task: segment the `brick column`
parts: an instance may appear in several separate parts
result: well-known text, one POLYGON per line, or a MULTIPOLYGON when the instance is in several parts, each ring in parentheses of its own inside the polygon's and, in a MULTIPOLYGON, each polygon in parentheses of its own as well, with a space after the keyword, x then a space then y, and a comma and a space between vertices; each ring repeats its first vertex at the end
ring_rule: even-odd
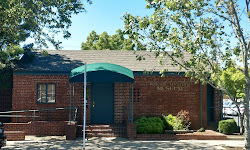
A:
POLYGON ((77 122, 69 122, 68 124, 67 122, 66 129, 66 140, 75 140, 76 136, 77 122))
POLYGON ((130 140, 135 140, 137 136, 136 124, 134 123, 127 123, 127 138, 130 140))

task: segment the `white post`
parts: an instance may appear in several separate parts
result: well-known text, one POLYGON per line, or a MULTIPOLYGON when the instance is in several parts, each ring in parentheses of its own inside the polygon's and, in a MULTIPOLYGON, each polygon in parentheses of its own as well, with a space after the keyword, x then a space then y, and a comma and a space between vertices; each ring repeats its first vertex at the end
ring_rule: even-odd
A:
POLYGON ((87 64, 85 61, 85 65, 84 78, 84 114, 83 129, 83 149, 85 149, 85 134, 86 120, 86 83, 87 79, 86 81, 87 75, 87 74, 86 68, 87 70, 86 66, 87 64))

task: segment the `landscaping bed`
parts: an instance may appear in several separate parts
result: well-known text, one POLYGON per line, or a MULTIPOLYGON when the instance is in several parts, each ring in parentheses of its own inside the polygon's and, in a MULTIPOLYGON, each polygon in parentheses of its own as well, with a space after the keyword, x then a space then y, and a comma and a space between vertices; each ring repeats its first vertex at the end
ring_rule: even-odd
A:
MULTIPOLYGON (((204 128, 202 128, 196 131, 192 130, 189 130, 189 125, 190 127, 191 122, 189 122, 189 116, 188 112, 182 110, 176 115, 178 116, 174 116, 170 114, 167 116, 162 115, 161 117, 144 117, 138 118, 135 120, 135 124, 128 124, 127 127, 127 135, 128 139, 141 140, 227 140, 227 136, 221 133, 216 132, 211 130, 204 130, 204 128)), ((226 128, 221 128, 226 130, 227 132, 226 128)))
POLYGON ((137 140, 227 140, 227 136, 223 134, 210 130, 206 130, 205 132, 195 132, 191 133, 175 134, 137 134, 135 138, 137 140))

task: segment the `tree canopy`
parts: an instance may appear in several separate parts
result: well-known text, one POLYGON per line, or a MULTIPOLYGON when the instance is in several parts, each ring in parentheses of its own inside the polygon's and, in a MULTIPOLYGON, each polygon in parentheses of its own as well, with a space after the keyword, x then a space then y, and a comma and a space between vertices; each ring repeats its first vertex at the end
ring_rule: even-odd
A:
POLYGON ((249 64, 249 50, 250 48, 249 35, 250 13, 249 8, 250 0, 241 1, 243 0, 146 0, 147 2, 146 8, 155 10, 151 16, 134 16, 128 13, 124 15, 125 31, 134 41, 145 41, 147 45, 148 49, 154 50, 155 54, 163 61, 167 59, 171 60, 173 65, 178 65, 181 71, 185 71, 187 75, 204 83, 208 83, 214 87, 223 91, 233 100, 233 94, 222 81, 221 77, 223 70, 232 67, 242 73, 245 79, 244 90, 245 123, 246 141, 245 149, 250 149, 249 107, 250 89, 249 64), (185 57, 187 53, 191 55, 190 59, 185 57))
MULTIPOLYGON (((230 67, 222 71, 222 73, 220 77, 221 83, 219 82, 218 84, 224 84, 224 85, 231 95, 235 101, 244 98, 245 82, 246 82, 245 79, 244 74, 240 71, 234 68, 234 67, 230 67)), ((221 86, 223 85, 219 85, 221 86)))
POLYGON ((114 35, 108 35, 106 31, 99 35, 94 31, 91 32, 87 38, 87 40, 86 42, 82 42, 81 49, 84 50, 145 50, 146 48, 147 47, 140 42, 137 42, 135 45, 131 38, 128 38, 128 39, 124 37, 124 32, 120 29, 118 29, 114 35))
MULTIPOLYGON (((56 41, 54 38, 54 35, 62 31, 64 38, 69 38, 71 34, 67 31, 71 24, 71 16, 85 11, 82 0, 7 0, 2 0, 0 3, 0 53, 0 68, 2 68, 10 65, 11 61, 19 58, 18 55, 32 48, 33 43, 26 45, 24 49, 18 47, 20 43, 25 41, 28 37, 35 39, 36 44, 41 45, 47 47, 47 41, 53 44, 57 49, 60 48, 60 41, 56 41)), ((92 1, 86 0, 90 3, 92 1)))

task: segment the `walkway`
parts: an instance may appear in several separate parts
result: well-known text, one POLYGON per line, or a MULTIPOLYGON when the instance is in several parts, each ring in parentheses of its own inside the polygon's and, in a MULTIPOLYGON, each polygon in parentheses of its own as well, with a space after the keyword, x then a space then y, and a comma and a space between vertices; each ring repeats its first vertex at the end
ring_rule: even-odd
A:
MULTIPOLYGON (((224 149, 223 146, 243 147, 244 141, 240 140, 187 140, 183 140, 177 141, 179 140, 159 141, 132 141, 125 138, 91 138, 86 141, 86 149, 117 149, 133 150, 137 149, 141 150, 152 149, 162 149, 160 150, 166 149, 173 150, 200 149, 211 150, 220 149, 224 149)), ((6 146, 2 148, 3 150, 14 149, 20 149, 24 150, 26 149, 39 150, 39 149, 43 150, 70 149, 78 150, 82 149, 82 139, 78 138, 77 140, 71 141, 66 141, 64 136, 48 136, 44 137, 26 136, 26 141, 8 141, 6 146)))

